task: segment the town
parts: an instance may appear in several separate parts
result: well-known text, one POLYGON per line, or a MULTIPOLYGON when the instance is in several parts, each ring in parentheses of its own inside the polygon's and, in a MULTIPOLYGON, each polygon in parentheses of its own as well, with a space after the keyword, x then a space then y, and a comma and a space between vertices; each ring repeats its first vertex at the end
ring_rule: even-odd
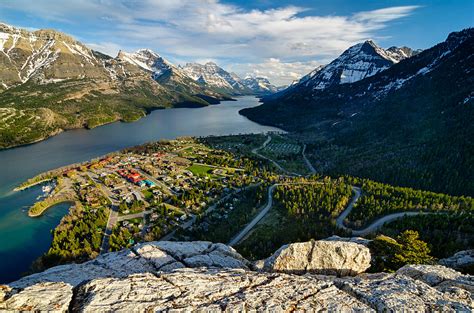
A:
MULTIPOLYGON (((232 206, 228 205, 239 200, 238 194, 261 184, 261 175, 255 175, 260 169, 256 166, 257 162, 250 158, 238 157, 223 150, 216 150, 191 138, 181 138, 176 140, 159 142, 132 148, 84 163, 73 165, 46 173, 32 179, 26 184, 44 183, 48 181, 52 189, 46 197, 30 208, 29 215, 33 217, 41 215, 44 211, 59 203, 70 202, 73 206, 68 217, 63 219, 62 224, 75 220, 92 225, 87 247, 84 257, 88 258, 100 253, 119 250, 132 245, 137 242, 172 238, 177 231, 194 230, 196 221, 211 214, 214 219, 227 218, 232 206)), ((68 242, 75 237, 69 234, 53 239, 52 247, 55 247, 55 240, 61 238, 68 242)), ((83 255, 81 246, 84 239, 79 240, 76 254, 83 255)), ((73 227, 59 225, 56 231, 73 227)), ((56 242, 58 247, 70 244, 56 242)))

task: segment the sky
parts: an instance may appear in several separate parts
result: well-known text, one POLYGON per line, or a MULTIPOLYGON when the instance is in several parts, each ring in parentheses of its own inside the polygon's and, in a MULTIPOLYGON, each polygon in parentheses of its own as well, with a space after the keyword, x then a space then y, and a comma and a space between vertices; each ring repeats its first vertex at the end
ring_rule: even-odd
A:
POLYGON ((352 45, 370 38, 385 49, 391 46, 407 46, 417 49, 428 48, 445 39, 450 32, 474 26, 474 0, 299 0, 295 1, 269 0, 242 1, 237 0, 25 0, 0 0, 0 22, 28 29, 52 28, 70 34, 93 49, 115 56, 119 50, 132 51, 142 48, 152 49, 175 64, 212 61, 242 77, 249 75, 266 77, 276 85, 288 84, 322 64, 326 64, 352 45))

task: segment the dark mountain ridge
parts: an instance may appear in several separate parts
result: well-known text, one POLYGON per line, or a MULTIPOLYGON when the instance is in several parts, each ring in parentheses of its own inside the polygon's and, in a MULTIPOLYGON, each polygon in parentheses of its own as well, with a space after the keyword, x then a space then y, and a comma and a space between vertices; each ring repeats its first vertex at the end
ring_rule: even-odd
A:
POLYGON ((351 84, 343 84, 320 90, 299 86, 293 91, 275 99, 267 100, 259 107, 242 110, 242 114, 255 121, 297 132, 308 142, 312 159, 319 166, 319 170, 326 173, 359 175, 392 183, 458 194, 474 195, 474 144, 473 109, 474 89, 474 28, 450 34, 444 42, 404 60, 377 74, 351 84))

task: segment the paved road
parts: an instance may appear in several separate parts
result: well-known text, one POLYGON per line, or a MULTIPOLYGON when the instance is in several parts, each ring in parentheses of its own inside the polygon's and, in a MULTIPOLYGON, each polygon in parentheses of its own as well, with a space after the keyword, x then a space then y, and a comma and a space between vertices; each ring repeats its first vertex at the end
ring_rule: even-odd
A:
POLYGON ((100 254, 107 253, 109 250, 109 243, 110 237, 113 228, 117 222, 118 218, 118 210, 119 202, 111 197, 115 196, 109 189, 104 187, 101 181, 97 179, 97 175, 91 172, 87 172, 87 174, 91 180, 95 182, 99 187, 104 196, 108 198, 111 203, 110 208, 110 212, 107 224, 100 249, 100 254))
POLYGON ((233 238, 229 241, 228 245, 233 246, 240 242, 257 223, 266 215, 272 206, 273 202, 273 194, 275 187, 276 189, 277 184, 270 186, 268 190, 267 202, 265 206, 263 208, 251 222, 240 232, 233 238))
POLYGON ((110 209, 110 212, 106 228, 104 234, 100 250, 100 254, 107 253, 109 250, 109 245, 110 235, 112 234, 112 230, 117 221, 118 215, 118 206, 112 205, 110 209))
POLYGON ((236 235, 236 236, 232 238, 228 245, 233 246, 240 242, 250 231, 268 212, 271 208, 273 203, 273 193, 276 187, 282 185, 303 185, 322 184, 322 182, 303 182, 287 183, 283 183, 275 184, 269 187, 267 195, 267 203, 262 207, 260 212, 254 217, 250 223, 245 226, 243 230, 236 235))
POLYGON ((353 208, 353 207, 360 197, 361 195, 361 189, 358 187, 352 186, 352 190, 354 191, 355 195, 347 207, 339 216, 336 220, 336 225, 341 228, 349 231, 353 231, 344 225, 344 221, 348 215, 349 215, 353 208))
MULTIPOLYGON (((429 214, 436 214, 436 212, 430 212, 410 211, 406 211, 408 212, 403 212, 390 214, 383 217, 373 222, 372 224, 365 228, 360 230, 351 230, 353 236, 364 236, 379 229, 381 227, 386 223, 398 219, 402 218, 406 216, 424 215, 429 214)), ((437 213, 440 214, 444 214, 442 213, 437 213)))
POLYGON ((303 159, 307 166, 311 174, 315 174, 317 173, 315 169, 311 163, 307 158, 305 154, 306 148, 306 144, 304 144, 303 147, 302 151, 302 155, 303 159))
POLYGON ((336 220, 336 224, 338 227, 350 232, 354 236, 364 236, 377 230, 382 227, 385 223, 393 221, 402 218, 406 216, 411 216, 429 214, 437 214, 434 212, 430 212, 410 211, 395 213, 384 216, 376 220, 371 224, 364 229, 356 230, 349 228, 344 225, 344 221, 352 210, 355 204, 361 196, 361 188, 353 186, 352 188, 355 193, 355 195, 352 200, 348 206, 339 216, 336 220))

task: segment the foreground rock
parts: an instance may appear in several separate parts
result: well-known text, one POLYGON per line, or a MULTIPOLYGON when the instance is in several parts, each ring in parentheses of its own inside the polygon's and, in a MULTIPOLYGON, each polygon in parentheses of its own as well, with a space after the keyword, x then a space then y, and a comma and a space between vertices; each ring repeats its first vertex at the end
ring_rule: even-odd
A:
POLYGON ((460 251, 448 258, 443 259, 439 260, 439 264, 448 267, 458 270, 462 271, 466 271, 472 274, 474 271, 474 249, 468 250, 460 251))
POLYGON ((40 273, 31 275, 11 283, 9 287, 23 288, 39 282, 64 282, 76 286, 83 282, 104 277, 126 277, 131 274, 161 271, 168 271, 179 268, 194 267, 223 268, 237 268, 248 269, 249 262, 245 259, 232 248, 223 244, 215 244, 210 242, 199 241, 195 242, 150 242, 137 245, 129 249, 102 255, 93 260, 80 264, 72 264, 57 266, 40 273))
POLYGON ((312 273, 336 274, 342 276, 361 272, 369 266, 370 258, 365 247, 350 240, 338 241, 334 239, 294 244, 282 247, 270 258, 263 261, 260 271, 248 270, 249 262, 227 245, 204 242, 156 242, 140 244, 122 251, 103 255, 90 262, 55 267, 47 271, 23 278, 6 286, 0 286, 0 310, 29 311, 116 311, 131 312, 176 310, 181 311, 296 311, 313 311, 326 310, 336 312, 361 311, 365 312, 386 311, 448 311, 469 312, 473 310, 473 277, 442 266, 416 265, 406 266, 393 274, 361 274, 355 277, 348 276, 342 277, 317 275, 312 273))
POLYGON ((371 256, 370 251, 367 247, 358 243, 343 238, 336 240, 337 238, 331 237, 330 240, 324 240, 290 244, 282 247, 270 257, 265 260, 256 263, 256 268, 264 271, 273 272, 298 273, 313 273, 325 275, 333 275, 342 276, 355 275, 363 272, 370 267, 371 256))

